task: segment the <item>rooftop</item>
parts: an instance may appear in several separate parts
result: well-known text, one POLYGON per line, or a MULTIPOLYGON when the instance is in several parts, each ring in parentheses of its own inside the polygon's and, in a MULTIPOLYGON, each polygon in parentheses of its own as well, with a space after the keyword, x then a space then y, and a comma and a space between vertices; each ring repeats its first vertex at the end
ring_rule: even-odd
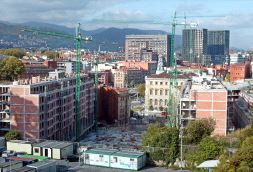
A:
POLYGON ((113 154, 113 156, 130 157, 128 158, 137 158, 144 155, 144 152, 132 152, 124 151, 120 151, 113 154))
POLYGON ((25 155, 20 155, 20 157, 25 158, 39 159, 37 160, 39 161, 43 161, 49 159, 48 157, 41 156, 31 155, 27 155, 29 154, 25 155))
MULTIPOLYGON (((170 75, 166 72, 164 72, 160 74, 154 74, 146 77, 149 78, 158 78, 165 79, 169 79, 170 75)), ((196 76, 196 74, 192 73, 187 73, 189 74, 183 73, 181 73, 177 75, 177 78, 180 79, 188 79, 192 76, 196 76)))
POLYGON ((35 147, 43 147, 52 148, 59 149, 72 145, 72 143, 68 142, 53 141, 46 141, 44 142, 39 143, 32 145, 35 147))
POLYGON ((90 149, 84 152, 84 153, 95 154, 109 155, 113 154, 119 150, 115 149, 101 149, 97 148, 99 149, 90 149))
POLYGON ((27 166, 27 167, 38 168, 42 166, 49 165, 47 164, 52 164, 53 165, 54 163, 54 166, 56 162, 53 160, 44 160, 46 161, 41 161, 28 165, 27 166))

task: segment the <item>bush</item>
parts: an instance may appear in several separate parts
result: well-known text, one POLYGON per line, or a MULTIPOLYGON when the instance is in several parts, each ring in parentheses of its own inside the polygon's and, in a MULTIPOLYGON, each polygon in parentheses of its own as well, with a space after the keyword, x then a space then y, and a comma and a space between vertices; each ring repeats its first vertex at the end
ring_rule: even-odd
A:
POLYGON ((185 129, 184 134, 185 132, 186 142, 192 144, 197 144, 204 138, 211 135, 211 134, 214 130, 215 125, 215 121, 214 120, 210 118, 211 119, 202 119, 193 121, 188 124, 185 129))
POLYGON ((5 137, 6 141, 13 140, 17 140, 21 139, 21 134, 19 132, 15 131, 10 131, 6 133, 4 137, 5 137))

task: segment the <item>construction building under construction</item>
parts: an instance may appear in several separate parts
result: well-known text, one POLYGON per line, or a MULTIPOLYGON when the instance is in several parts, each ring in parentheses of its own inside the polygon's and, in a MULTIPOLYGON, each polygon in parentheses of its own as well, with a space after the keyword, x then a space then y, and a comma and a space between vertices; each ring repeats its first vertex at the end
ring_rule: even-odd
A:
MULTIPOLYGON (((7 131, 10 130, 15 130, 21 133, 23 139, 29 139, 33 140, 38 139, 65 140, 74 140, 76 136, 76 126, 75 93, 76 79, 75 75, 66 76, 64 72, 53 71, 55 72, 49 72, 49 77, 43 79, 39 77, 34 77, 30 80, 22 80, 16 81, 9 85, 0 85, 1 95, 1 104, 5 104, 0 111, 5 111, 5 115, 1 115, 1 130, 7 131)), ((81 131, 80 136, 91 130, 94 124, 94 104, 95 98, 94 83, 93 79, 89 78, 87 75, 81 74, 80 91, 81 98, 80 101, 80 117, 81 131)))

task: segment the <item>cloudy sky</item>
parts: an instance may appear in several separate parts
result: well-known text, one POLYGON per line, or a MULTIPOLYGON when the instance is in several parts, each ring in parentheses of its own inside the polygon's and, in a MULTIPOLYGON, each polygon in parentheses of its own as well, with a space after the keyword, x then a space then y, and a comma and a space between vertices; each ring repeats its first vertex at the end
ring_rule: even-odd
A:
MULTIPOLYGON (((123 27, 147 29, 159 29, 167 31, 171 30, 170 25, 144 24, 144 21, 150 24, 150 21, 164 23, 171 21, 174 11, 177 11, 178 15, 182 16, 186 13, 186 16, 202 16, 200 17, 188 17, 186 22, 195 22, 199 23, 199 28, 230 30, 231 34, 231 46, 242 48, 253 48, 253 0, 0 0, 0 20, 19 23, 31 21, 35 21, 63 25, 70 27, 74 27, 78 22, 82 23, 82 27, 87 30, 102 27, 123 27), (116 22, 117 21, 122 21, 122 23, 116 22)), ((182 26, 177 27, 177 33, 181 33, 182 26)), ((179 18, 177 22, 183 22, 184 20, 179 18)))

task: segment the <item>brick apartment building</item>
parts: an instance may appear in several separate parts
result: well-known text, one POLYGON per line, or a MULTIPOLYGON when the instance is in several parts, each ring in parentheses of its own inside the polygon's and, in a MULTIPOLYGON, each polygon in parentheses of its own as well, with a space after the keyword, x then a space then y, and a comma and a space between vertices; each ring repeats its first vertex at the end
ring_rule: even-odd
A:
POLYGON ((129 98, 128 89, 124 88, 101 87, 100 87, 99 90, 99 121, 104 121, 109 124, 116 124, 121 126, 127 124, 130 116, 130 102, 129 98))
POLYGON ((49 61, 47 60, 43 62, 27 61, 23 60, 22 63, 24 64, 25 70, 19 78, 22 79, 26 79, 30 78, 37 76, 44 77, 48 77, 48 73, 55 70, 57 67, 57 62, 55 61, 49 61))
POLYGON ((183 124, 185 127, 189 121, 198 119, 207 118, 212 118, 216 121, 215 129, 213 133, 215 135, 226 135, 227 131, 227 90, 217 81, 212 81, 209 83, 193 83, 192 81, 188 81, 182 94, 180 101, 179 115, 180 115, 183 124))
MULTIPOLYGON (((74 76, 65 77, 63 72, 50 72, 49 77, 45 80, 43 80, 39 77, 35 77, 30 80, 22 80, 14 82, 6 90, 5 86, 1 85, 2 93, 6 94, 6 96, 9 96, 8 101, 10 111, 8 120, 5 120, 4 130, 15 130, 21 133, 23 139, 29 139, 33 140, 38 139, 67 140, 75 140, 76 123, 75 120, 76 116, 75 111, 75 82, 76 80, 74 76)), ((81 135, 86 133, 94 126, 94 81, 85 75, 81 75, 81 108, 80 117, 81 131, 81 135)))
POLYGON ((122 67, 119 69, 114 70, 114 87, 117 88, 127 88, 133 85, 134 83, 134 85, 142 83, 146 82, 145 81, 145 74, 147 73, 140 68, 130 68, 122 67))
POLYGON ((236 64, 231 64, 230 67, 230 71, 229 69, 230 75, 230 82, 242 81, 247 78, 250 78, 251 74, 251 67, 250 62, 244 62, 246 63, 236 64))
POLYGON ((157 62, 155 61, 123 61, 118 63, 119 66, 123 66, 127 68, 140 68, 147 72, 148 75, 155 74, 157 66, 157 62))

